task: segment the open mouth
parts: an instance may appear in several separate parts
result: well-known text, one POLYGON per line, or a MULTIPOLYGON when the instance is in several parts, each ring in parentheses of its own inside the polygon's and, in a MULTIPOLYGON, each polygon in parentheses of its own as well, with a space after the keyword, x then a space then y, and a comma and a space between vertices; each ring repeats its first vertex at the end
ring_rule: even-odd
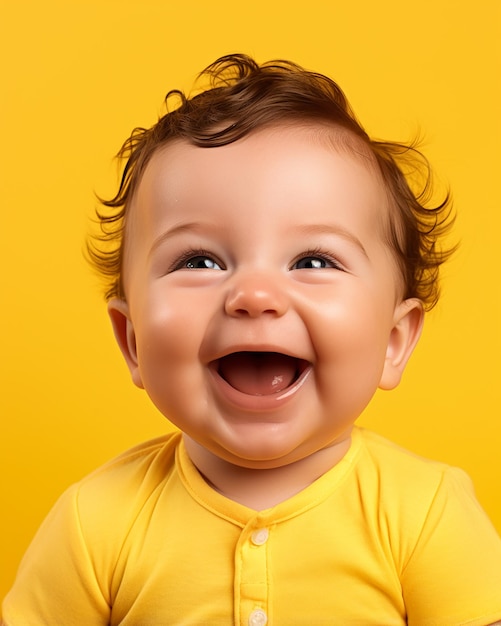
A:
POLYGON ((214 366, 219 376, 235 389, 245 394, 256 396, 265 396, 279 393, 294 385, 308 366, 308 362, 285 354, 274 352, 259 352, 246 351, 233 353, 214 361, 214 366))

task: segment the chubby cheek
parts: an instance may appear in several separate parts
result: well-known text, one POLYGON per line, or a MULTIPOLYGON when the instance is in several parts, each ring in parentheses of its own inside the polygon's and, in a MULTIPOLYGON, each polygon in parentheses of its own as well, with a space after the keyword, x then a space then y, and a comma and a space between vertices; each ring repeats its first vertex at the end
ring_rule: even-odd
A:
POLYGON ((345 403, 353 408, 356 413, 361 411, 373 396, 380 382, 385 360, 391 324, 387 315, 382 315, 372 303, 367 301, 361 301, 347 309, 342 305, 331 307, 328 316, 320 320, 317 313, 316 321, 309 325, 311 338, 315 347, 318 367, 315 368, 317 385, 322 396, 327 397, 338 406, 345 403))
POLYGON ((145 305, 145 311, 149 311, 146 317, 142 317, 141 323, 136 329, 136 341, 137 359, 141 378, 144 388, 158 408, 164 413, 172 410, 172 404, 176 404, 178 398, 192 394, 193 387, 200 383, 196 379, 199 366, 200 331, 193 317, 193 309, 178 306, 174 307, 164 306, 158 307, 145 305))

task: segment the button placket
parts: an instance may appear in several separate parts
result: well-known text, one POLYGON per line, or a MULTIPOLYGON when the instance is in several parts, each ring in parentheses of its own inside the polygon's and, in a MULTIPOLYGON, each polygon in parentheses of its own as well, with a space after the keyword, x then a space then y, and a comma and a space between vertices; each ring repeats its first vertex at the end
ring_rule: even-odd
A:
POLYGON ((249 615, 248 626, 264 626, 268 623, 268 618, 266 612, 261 609, 256 609, 249 615))
POLYGON ((251 536, 251 542, 256 546, 261 546, 265 544, 268 540, 269 536, 269 530, 266 528, 261 528, 254 531, 251 536))
POLYGON ((266 519, 258 513, 247 525, 242 531, 235 556, 235 589, 236 593, 235 620, 240 626, 264 626, 269 624, 269 608, 268 603, 270 591, 269 584, 269 552, 270 530, 266 519))

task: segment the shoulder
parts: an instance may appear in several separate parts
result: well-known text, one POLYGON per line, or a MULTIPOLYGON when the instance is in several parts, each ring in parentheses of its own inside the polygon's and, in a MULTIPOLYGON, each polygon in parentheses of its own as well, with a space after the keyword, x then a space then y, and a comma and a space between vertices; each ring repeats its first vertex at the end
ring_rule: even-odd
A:
POLYGON ((139 519, 148 519, 167 486, 176 474, 176 451, 182 435, 178 432, 173 432, 131 448, 92 472, 70 488, 56 505, 55 510, 65 521, 63 528, 74 528, 73 533, 78 536, 79 549, 86 552, 95 567, 103 571, 111 571, 123 547, 123 543, 139 519))
POLYGON ((120 544, 128 533, 138 517, 149 507, 155 507, 155 501, 163 491, 165 485, 175 473, 175 465, 176 451, 181 437, 180 433, 175 432, 141 444, 126 451, 97 469, 72 486, 60 499, 53 511, 64 517, 69 525, 77 528, 82 541, 91 553, 95 546, 107 544, 110 550, 120 550, 120 544))
POLYGON ((473 484, 468 474, 461 469, 441 462, 422 457, 402 447, 371 431, 358 428, 356 434, 360 441, 357 468, 359 479, 368 493, 376 492, 380 509, 388 511, 408 527, 417 529, 425 520, 432 508, 436 510, 445 505, 450 506, 454 503, 462 509, 480 508, 476 498, 473 484))
POLYGON ((78 517, 78 521, 86 517, 102 517, 102 512, 117 510, 117 518, 126 508, 130 508, 133 500, 137 501, 134 494, 145 499, 160 486, 174 471, 176 452, 181 436, 179 432, 173 432, 161 437, 145 442, 126 451, 109 461, 69 487, 60 497, 52 509, 46 521, 55 515, 64 512, 69 516, 78 517))
POLYGON ((177 447, 181 438, 181 432, 173 432, 142 443, 129 449, 106 463, 89 474, 77 483, 82 490, 88 486, 93 488, 120 479, 121 484, 126 485, 130 481, 137 483, 138 481, 152 483, 165 478, 165 474, 173 467, 177 447))
POLYGON ((357 429, 356 437, 360 440, 355 473, 362 500, 378 514, 380 524, 386 527, 394 542, 405 546, 405 552, 409 553, 427 527, 430 531, 438 524, 447 532, 453 527, 487 528, 491 525, 476 499, 472 481, 463 470, 440 462, 424 458, 411 452, 368 430, 357 429))
POLYGON ((486 583, 486 588, 495 584, 501 584, 499 569, 501 558, 501 539, 476 498, 472 481, 463 470, 418 456, 367 430, 359 429, 356 435, 360 440, 360 448, 357 471, 362 497, 378 511, 380 527, 385 527, 394 547, 398 547, 402 566, 407 572, 418 571, 418 564, 424 564, 432 571, 438 568, 437 560, 449 565, 444 574, 450 576, 455 566, 461 573, 468 565, 472 572, 486 571, 493 582, 486 583))
POLYGON ((461 469, 438 461, 429 459, 418 455, 367 429, 357 427, 355 435, 360 441, 359 465, 362 471, 366 470, 377 480, 382 480, 389 488, 406 489, 412 486, 414 490, 414 496, 422 490, 426 492, 437 490, 442 483, 459 483, 468 491, 474 492, 470 477, 461 469))
POLYGON ((140 501, 146 499, 166 481, 175 469, 175 462, 176 452, 181 436, 180 432, 172 432, 161 437, 145 442, 126 451, 95 470, 73 486, 73 493, 78 500, 80 513, 84 513, 89 507, 106 503, 106 510, 123 511, 124 507, 139 506, 140 501))
POLYGON ((20 566, 16 583, 6 605, 9 611, 22 610, 24 616, 50 616, 45 623, 54 623, 54 615, 62 614, 63 606, 73 614, 89 615, 88 623, 108 623, 113 582, 118 560, 127 538, 141 516, 148 520, 165 483, 175 472, 175 457, 180 434, 172 433, 132 448, 110 461, 70 487, 59 499, 43 522, 24 557, 20 566), (51 594, 46 590, 51 584, 51 594))

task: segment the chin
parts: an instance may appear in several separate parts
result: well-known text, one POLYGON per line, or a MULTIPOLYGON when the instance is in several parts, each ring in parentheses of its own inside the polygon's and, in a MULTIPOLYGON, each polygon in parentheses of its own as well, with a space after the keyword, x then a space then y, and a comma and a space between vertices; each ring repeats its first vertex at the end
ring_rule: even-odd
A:
POLYGON ((268 437, 264 439, 257 437, 252 439, 249 436, 240 443, 236 445, 232 445, 218 446, 217 449, 213 449, 212 452, 224 460, 234 465, 251 469, 270 469, 284 466, 299 460, 304 456, 299 453, 298 446, 290 442, 280 441, 273 441, 273 438, 268 437))

